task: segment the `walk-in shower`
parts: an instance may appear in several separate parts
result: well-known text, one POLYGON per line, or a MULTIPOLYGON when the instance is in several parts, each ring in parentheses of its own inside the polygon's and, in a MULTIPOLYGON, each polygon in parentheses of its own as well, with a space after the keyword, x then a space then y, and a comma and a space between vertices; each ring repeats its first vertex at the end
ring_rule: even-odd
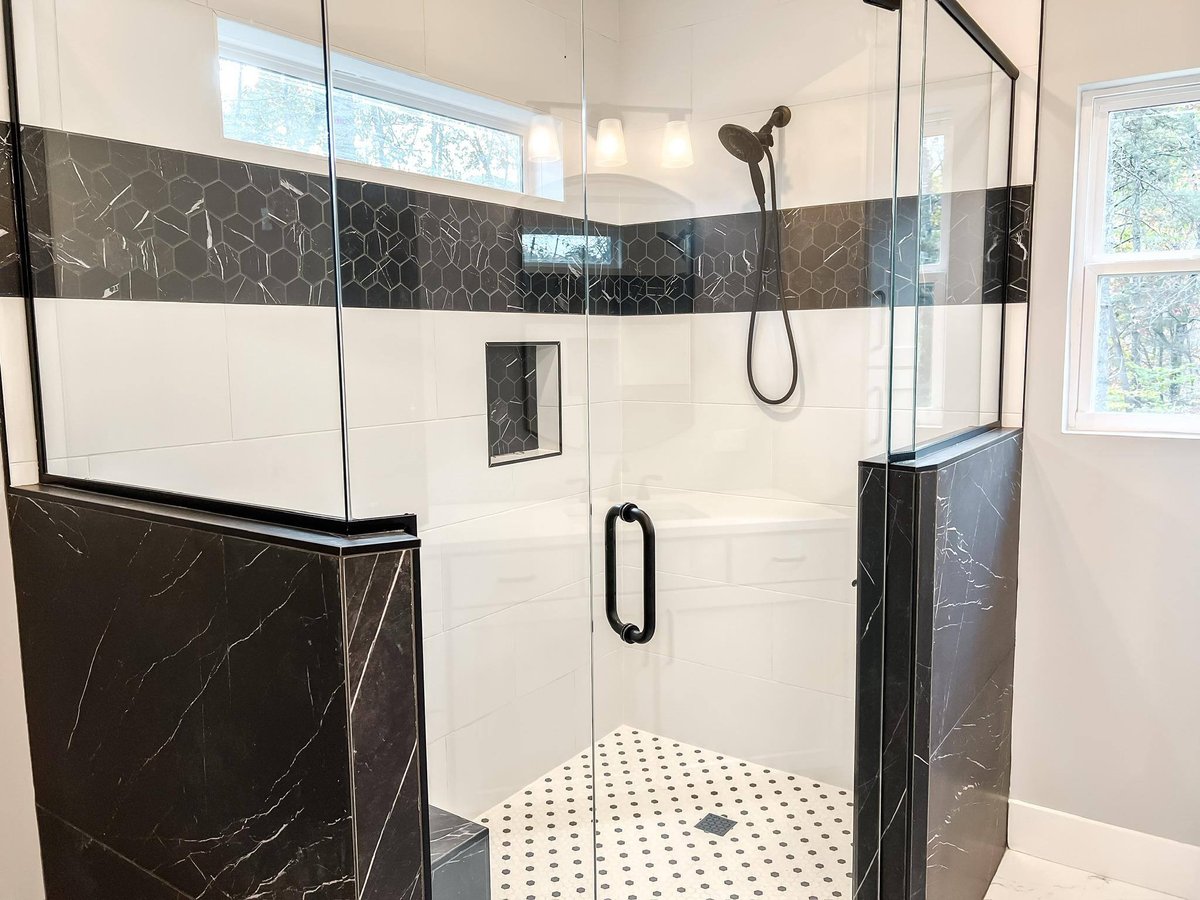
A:
MULTIPOLYGON (((860 464, 996 423, 1008 250, 1011 77, 994 66, 940 0, 907 0, 904 15, 860 0, 584 2, 580 0, 207 0, 54 1, 56 16, 16 16, 22 228, 32 242, 24 284, 36 398, 7 417, 29 423, 43 483, 204 510, 260 523, 220 540, 179 537, 138 614, 81 616, 63 696, 45 728, 70 790, 47 794, 50 812, 190 896, 345 898, 431 894, 433 900, 729 900, 852 897, 855 823, 872 830, 880 810, 870 779, 855 781, 884 685, 858 668, 860 548, 881 549, 883 525, 860 532, 860 464), (215 802, 196 758, 233 786, 215 802), (109 658, 135 618, 134 660, 109 658), (283 550, 315 544, 318 560, 291 564, 283 550), (242 622, 244 596, 265 606, 242 622)), ((78 546, 129 550, 130 579, 142 572, 141 530, 108 539, 98 524, 78 546)), ((41 521, 32 497, 25 542, 76 533, 41 521)))
POLYGON ((744 126, 733 124, 722 125, 718 133, 722 145, 732 156, 748 165, 752 185, 761 213, 755 254, 757 261, 752 290, 753 304, 747 337, 746 368, 747 379, 752 391, 759 400, 769 405, 781 405, 789 400, 797 388, 800 375, 795 339, 785 301, 782 262, 782 237, 776 167, 771 149, 774 145, 773 130, 785 127, 791 120, 791 110, 784 105, 775 108, 769 120, 758 131, 752 132, 744 126), (768 398, 758 389, 754 372, 754 347, 757 316, 764 289, 765 274, 768 266, 768 237, 774 237, 776 294, 784 324, 791 363, 791 381, 785 393, 774 399, 768 398), (768 165, 771 207, 768 215, 766 189, 760 165, 765 156, 768 165))

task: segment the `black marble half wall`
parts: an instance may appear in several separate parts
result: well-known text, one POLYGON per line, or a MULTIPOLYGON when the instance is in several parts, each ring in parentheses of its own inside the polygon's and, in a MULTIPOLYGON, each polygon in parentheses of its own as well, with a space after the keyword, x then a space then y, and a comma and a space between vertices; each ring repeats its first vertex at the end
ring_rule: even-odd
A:
POLYGON ((1011 740, 1011 706, 1023 434, 1018 429, 995 430, 909 463, 863 462, 860 467, 859 698, 875 692, 879 701, 858 704, 856 747, 855 897, 876 900, 983 900, 1006 846, 1011 740))
POLYGON ((14 489, 10 509, 24 677, 48 900, 139 900, 143 898, 290 898, 312 900, 424 897, 426 873, 422 789, 424 766, 417 684, 415 538, 401 533, 346 538, 52 488, 14 489))

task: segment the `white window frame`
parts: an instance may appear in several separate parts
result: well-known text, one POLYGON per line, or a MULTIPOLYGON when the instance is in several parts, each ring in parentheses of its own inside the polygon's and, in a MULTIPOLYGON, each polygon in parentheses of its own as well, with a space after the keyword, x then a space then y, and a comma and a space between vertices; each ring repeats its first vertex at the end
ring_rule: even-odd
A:
MULTIPOLYGON (((331 53, 335 89, 513 134, 521 138, 523 172, 520 192, 430 174, 375 166, 339 158, 338 164, 437 180, 510 195, 516 193, 556 200, 563 200, 564 174, 562 158, 554 162, 534 162, 529 158, 528 132, 539 111, 492 98, 343 53, 331 53)), ((322 85, 325 80, 325 62, 321 47, 250 24, 221 16, 218 20, 218 58, 247 64, 322 85)), ((560 149, 564 144, 561 120, 556 125, 560 149)))
POLYGON ((1100 280, 1107 275, 1200 274, 1200 251, 1113 253, 1105 252, 1109 122, 1113 112, 1200 101, 1200 73, 1182 76, 1151 78, 1081 90, 1077 149, 1075 216, 1071 271, 1070 337, 1064 428, 1065 432, 1200 438, 1200 414, 1098 412, 1094 410, 1096 317, 1100 280))

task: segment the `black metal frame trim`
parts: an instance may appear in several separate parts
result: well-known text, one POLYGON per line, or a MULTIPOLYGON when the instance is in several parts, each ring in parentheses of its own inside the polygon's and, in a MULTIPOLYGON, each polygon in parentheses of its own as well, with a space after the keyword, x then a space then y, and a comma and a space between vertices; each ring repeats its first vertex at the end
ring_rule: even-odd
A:
MULTIPOLYGON (((962 6, 957 0, 937 0, 940 6, 960 25, 985 53, 1014 80, 1019 77, 1019 69, 979 24, 962 6)), ((899 12, 902 7, 902 0, 863 0, 866 4, 890 11, 899 12)))
POLYGON ((261 542, 295 547, 315 552, 346 557, 420 547, 421 539, 400 528, 357 535, 342 534, 323 529, 271 522, 218 512, 201 511, 191 507, 100 493, 94 490, 43 484, 11 487, 8 496, 97 510, 169 525, 180 525, 213 533, 261 542))
POLYGON ((939 4, 967 33, 984 52, 1014 81, 1019 78, 1020 72, 1018 68, 999 46, 957 0, 936 0, 939 4))
POLYGON ((915 446, 908 450, 890 453, 888 457, 890 462, 913 462, 924 456, 966 441, 970 439, 989 432, 1002 430, 1002 424, 998 421, 987 424, 963 429, 946 436, 940 437, 915 446))
MULTIPOLYGON (((402 531, 414 537, 418 536, 417 518, 413 513, 359 520, 352 520, 176 493, 155 489, 42 473, 39 485, 66 488, 105 497, 157 504, 282 527, 321 532, 344 537, 363 536, 386 532, 402 531)), ((13 486, 9 491, 18 491, 27 486, 13 486)))
MULTIPOLYGON (((936 0, 939 4, 975 42, 1010 78, 1010 105, 1008 127, 1007 183, 1005 187, 1007 198, 1004 220, 1003 249, 1004 254, 1002 291, 999 301, 1001 308, 1000 315, 998 392, 996 419, 988 424, 965 429, 898 451, 888 450, 888 460, 895 462, 910 462, 924 455, 987 432, 1003 428, 1006 365, 1005 364, 1008 296, 1011 278, 1012 201, 1014 166, 1017 90, 1017 81, 1020 76, 1020 71, 956 0, 936 0)), ((896 7, 902 17, 901 0, 896 0, 896 7)), ((891 417, 895 412, 889 414, 889 446, 891 432, 891 417)), ((894 366, 894 358, 890 358, 889 367, 894 366)), ((869 5, 878 5, 869 0, 863 0, 869 5)))
MULTIPOLYGON (((18 270, 24 303, 31 381, 36 450, 39 475, 48 469, 44 437, 45 433, 38 347, 36 331, 33 270, 30 244, 22 134, 14 20, 12 0, 3 0, 0 10, 3 18, 4 45, 8 86, 9 114, 11 131, 13 200, 19 261, 18 270)), ((8 487, 10 475, 6 461, 4 479, 8 487)), ((3 434, 7 451, 7 429, 3 434)))

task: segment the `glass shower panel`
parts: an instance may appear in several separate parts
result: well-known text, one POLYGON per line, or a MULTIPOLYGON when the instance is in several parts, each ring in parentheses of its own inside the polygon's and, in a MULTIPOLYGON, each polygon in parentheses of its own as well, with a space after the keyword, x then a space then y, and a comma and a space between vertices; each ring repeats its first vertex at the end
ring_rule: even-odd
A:
POLYGON ((923 64, 915 238, 916 288, 913 304, 897 314, 912 317, 902 332, 913 339, 896 355, 901 368, 896 399, 897 424, 892 450, 903 452, 999 422, 1002 339, 1007 278, 1009 211, 1009 164, 1013 83, 941 4, 930 0, 915 5, 925 22, 923 51, 918 58, 923 64))
POLYGON ((892 303, 892 346, 890 393, 891 412, 890 453, 910 450, 915 444, 916 405, 918 394, 918 299, 921 288, 921 269, 920 202, 923 171, 922 137, 927 0, 903 0, 901 16, 903 25, 900 36, 897 165, 892 303))
MULTIPOLYGON (((855 669, 855 599, 858 462, 886 451, 899 16, 860 2, 701 4, 652 1, 622 5, 615 27, 598 20, 587 68, 589 227, 620 251, 588 266, 596 740, 597 897, 850 896, 855 669)), ((535 815, 548 815, 550 795, 534 797, 535 815)), ((536 868, 531 877, 544 889, 549 870, 536 868)))
POLYGON ((582 198, 582 2, 536 4, 520 0, 400 0, 329 0, 329 48, 333 73, 334 137, 352 518, 414 513, 422 540, 421 571, 426 752, 435 870, 477 847, 481 826, 489 829, 492 896, 517 896, 516 815, 510 812, 545 775, 566 766, 579 790, 558 796, 562 830, 591 847, 591 809, 585 780, 591 733, 586 320, 582 260, 607 257, 619 248, 585 237, 582 198))
POLYGON ((218 0, 203 5, 185 0, 113 0, 101 4, 53 0, 17 12, 26 210, 29 225, 40 410, 47 479, 138 488, 338 518, 345 518, 329 169, 319 1, 218 0))

